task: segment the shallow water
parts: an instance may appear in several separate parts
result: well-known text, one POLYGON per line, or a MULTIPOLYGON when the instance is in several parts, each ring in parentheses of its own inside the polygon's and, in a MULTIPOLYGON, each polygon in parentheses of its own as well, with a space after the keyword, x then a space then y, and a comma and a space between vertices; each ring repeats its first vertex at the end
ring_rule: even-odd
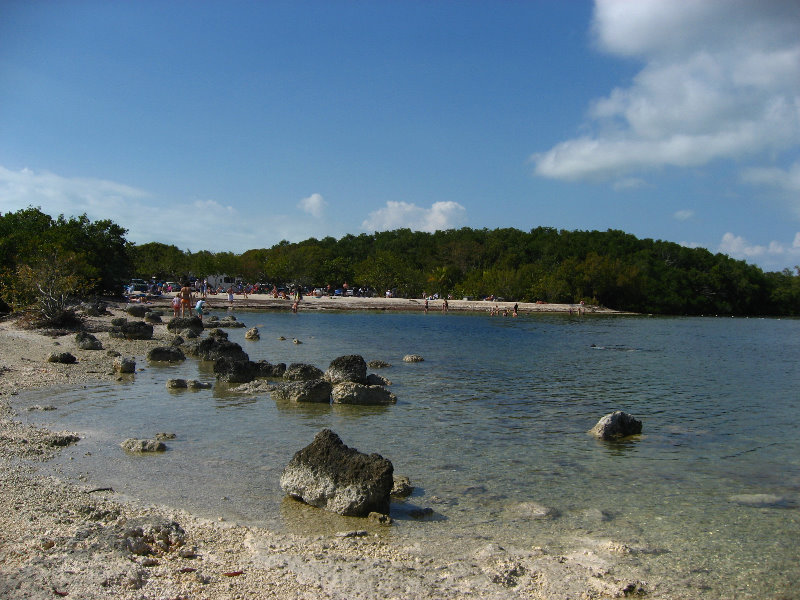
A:
POLYGON ((377 372, 391 380, 399 402, 389 408, 277 404, 266 394, 255 397, 238 396, 217 385, 213 390, 167 392, 164 380, 177 377, 215 381, 208 365, 191 359, 178 366, 147 366, 130 380, 65 391, 56 397, 21 396, 18 404, 55 404, 59 411, 27 414, 38 422, 78 431, 83 441, 63 453, 56 465, 69 474, 134 497, 283 530, 312 533, 364 527, 362 522, 336 517, 285 499, 278 483, 284 465, 325 426, 335 430, 347 445, 391 459, 397 473, 409 476, 417 489, 408 502, 391 505, 396 526, 382 534, 406 542, 420 542, 436 553, 470 552, 490 540, 517 547, 542 546, 559 553, 614 540, 635 550, 622 559, 640 567, 661 592, 676 597, 778 598, 791 596, 800 577, 800 450, 799 429, 800 320, 534 315, 514 319, 471 314, 277 313, 239 312, 236 317, 261 331, 260 342, 244 341, 244 329, 227 329, 231 340, 240 342, 253 360, 312 363, 324 369, 335 356, 354 353, 393 364, 377 372), (600 417, 614 410, 628 411, 644 421, 643 436, 621 443, 600 443, 585 433, 600 417), (151 436, 164 430, 178 434, 163 456, 131 457, 118 448, 122 438, 151 436), (432 507, 436 515, 421 521, 408 517, 411 507, 432 507), (536 519, 526 502, 552 508, 551 516, 536 519), (409 365, 400 359, 407 353, 421 354, 426 361, 409 365))

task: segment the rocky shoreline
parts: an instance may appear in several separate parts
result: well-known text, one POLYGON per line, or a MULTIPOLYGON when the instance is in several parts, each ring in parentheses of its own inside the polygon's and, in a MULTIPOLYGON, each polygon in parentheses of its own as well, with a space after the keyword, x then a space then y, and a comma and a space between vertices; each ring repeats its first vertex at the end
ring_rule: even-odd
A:
MULTIPOLYGON (((298 599, 459 598, 614 598, 633 594, 663 597, 623 566, 626 545, 609 540, 588 544, 567 555, 550 554, 546 548, 505 548, 488 543, 467 556, 433 556, 417 545, 399 545, 388 537, 367 533, 367 529, 313 537, 285 534, 223 521, 210 521, 177 509, 118 500, 113 491, 43 475, 38 466, 68 444, 79 443, 80 432, 53 432, 23 424, 15 410, 14 396, 22 390, 67 385, 86 385, 120 376, 113 369, 113 357, 130 356, 142 360, 149 350, 171 338, 164 323, 154 323, 153 340, 128 340, 110 336, 112 318, 124 315, 124 305, 111 307, 111 315, 87 318, 87 328, 102 342, 103 350, 80 350, 74 336, 20 329, 12 318, 0 322, 0 588, 0 598, 48 599, 53 597, 143 599, 213 598, 222 600, 276 598, 298 599), (51 353, 69 352, 78 359, 73 365, 47 361, 51 353)), ((351 299, 335 299, 339 306, 351 299)))

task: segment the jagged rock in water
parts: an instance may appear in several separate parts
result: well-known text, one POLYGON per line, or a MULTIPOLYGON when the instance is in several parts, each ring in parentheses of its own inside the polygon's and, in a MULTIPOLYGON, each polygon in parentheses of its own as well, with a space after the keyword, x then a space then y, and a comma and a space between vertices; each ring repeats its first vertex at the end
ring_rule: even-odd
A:
POLYGON ((185 360, 185 356, 182 350, 176 346, 158 346, 148 350, 147 357, 148 361, 165 362, 181 362, 185 360))
POLYGON ((174 333, 186 331, 191 331, 198 335, 203 332, 204 328, 203 321, 197 316, 192 316, 190 317, 175 317, 170 320, 167 325, 167 330, 174 333))
POLYGON ((257 327, 251 327, 245 334, 245 339, 251 341, 256 341, 260 340, 260 335, 259 331, 257 327))
POLYGON ((262 360, 255 362, 256 368, 256 377, 273 378, 283 378, 287 368, 285 363, 272 364, 265 360, 262 360))
POLYGON ((369 374, 366 380, 366 384, 370 386, 385 386, 392 385, 391 381, 384 377, 376 374, 369 374))
POLYGON ((288 380, 295 381, 320 379, 324 378, 324 373, 318 368, 312 365, 303 363, 291 363, 283 375, 283 377, 288 380))
POLYGON ((326 428, 316 435, 313 442, 305 448, 297 452, 284 470, 280 482, 282 489, 291 496, 304 502, 342 515, 364 517, 373 512, 388 514, 393 480, 393 467, 391 462, 378 454, 367 455, 345 445, 333 431, 326 428))
POLYGON ((346 382, 353 382, 362 384, 366 384, 367 372, 367 366, 365 361, 361 355, 346 355, 335 358, 330 364, 325 374, 325 379, 334 384, 346 382))
POLYGON ((414 354, 408 354, 403 357, 403 362, 413 363, 418 362, 422 362, 425 360, 422 356, 414 354))
POLYGON ((397 400, 396 396, 385 388, 381 386, 369 386, 351 382, 345 382, 333 386, 332 401, 335 404, 376 405, 382 405, 395 404, 397 400))
POLYGON ((130 438, 122 442, 121 446, 126 452, 135 453, 165 452, 167 446, 162 442, 158 440, 130 438))
POLYGON ((330 403, 332 386, 329 382, 322 379, 315 380, 296 381, 275 386, 271 391, 272 398, 278 401, 282 401, 302 403, 330 403))
POLYGON ((136 365, 134 358, 122 357, 119 356, 114 358, 114 371, 119 373, 126 374, 135 373, 136 365))
POLYGON ((256 364, 248 360, 237 360, 227 357, 221 357, 214 361, 213 370, 218 380, 230 383, 248 383, 256 377, 257 373, 257 369, 256 364))
POLYGON ((616 411, 602 417, 589 433, 602 440, 615 440, 634 435, 640 434, 642 430, 642 422, 631 415, 621 411, 616 411))

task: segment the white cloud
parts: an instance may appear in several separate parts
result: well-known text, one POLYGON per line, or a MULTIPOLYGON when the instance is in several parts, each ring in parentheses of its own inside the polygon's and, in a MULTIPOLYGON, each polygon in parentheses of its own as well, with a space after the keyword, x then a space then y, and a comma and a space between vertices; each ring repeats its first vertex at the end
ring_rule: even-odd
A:
POLYGON ((644 66, 628 87, 614 89, 607 97, 596 100, 588 113, 590 134, 559 143, 548 151, 533 156, 536 175, 567 180, 603 179, 634 171, 669 166, 693 168, 721 158, 735 159, 784 150, 800 145, 800 35, 800 15, 793 3, 777 0, 756 3, 744 0, 705 2, 676 2, 672 0, 596 0, 594 30, 599 46, 612 54, 644 60, 644 66))
POLYGON ((797 161, 787 169, 783 169, 775 167, 761 168, 754 167, 745 170, 742 175, 742 179, 746 182, 754 184, 770 186, 789 193, 794 194, 800 193, 800 161, 797 161))
POLYGON ((403 228, 409 228, 413 230, 430 232, 452 228, 463 223, 466 211, 464 207, 458 203, 451 201, 434 203, 429 209, 419 207, 414 204, 404 202, 388 201, 385 207, 370 213, 369 217, 362 223, 362 228, 373 231, 379 231, 403 228))
POLYGON ((773 263, 795 261, 800 259, 800 231, 796 234, 792 243, 788 245, 774 240, 765 245, 752 244, 742 237, 729 232, 723 235, 717 250, 734 258, 748 260, 756 260, 760 262, 769 264, 773 263))
POLYGON ((321 218, 328 203, 324 200, 323 196, 317 193, 313 193, 311 196, 301 199, 298 203, 299 208, 310 215, 316 218, 321 218))
POLYGON ((694 211, 687 209, 676 211, 673 215, 674 218, 679 221, 685 221, 690 219, 694 217, 694 211))

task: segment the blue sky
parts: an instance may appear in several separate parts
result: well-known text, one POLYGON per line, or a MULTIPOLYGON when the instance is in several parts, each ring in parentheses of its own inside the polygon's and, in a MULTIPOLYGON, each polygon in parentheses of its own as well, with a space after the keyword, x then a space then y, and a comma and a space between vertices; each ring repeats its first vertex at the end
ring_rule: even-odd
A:
POLYGON ((0 2, 0 213, 38 205, 46 213, 108 218, 128 229, 128 240, 165 242, 186 250, 243 251, 289 241, 408 227, 428 231, 457 227, 494 228, 620 229, 635 235, 709 248, 775 271, 800 263, 800 4, 787 0, 677 2, 669 0, 530 1, 196 2, 18 1, 0 2))

